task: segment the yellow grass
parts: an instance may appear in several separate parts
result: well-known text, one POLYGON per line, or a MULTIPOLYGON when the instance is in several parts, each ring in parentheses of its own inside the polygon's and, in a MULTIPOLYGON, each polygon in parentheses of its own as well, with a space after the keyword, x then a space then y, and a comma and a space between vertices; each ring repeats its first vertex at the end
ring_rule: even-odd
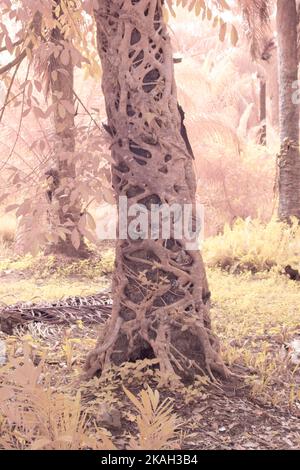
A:
POLYGON ((300 254, 300 227, 296 219, 291 226, 277 222, 274 218, 267 224, 262 224, 261 221, 248 219, 244 220, 240 219, 236 221, 232 228, 226 225, 222 234, 218 236, 207 239, 204 244, 204 256, 206 263, 210 266, 218 266, 236 273, 245 270, 250 270, 254 272, 268 270, 275 266, 277 270, 288 264, 295 266, 299 266, 300 254))
POLYGON ((41 281, 41 282, 35 279, 20 279, 22 280, 0 278, 0 303, 13 304, 19 301, 27 301, 40 302, 44 300, 58 300, 64 297, 67 297, 75 295, 80 295, 84 296, 94 294, 101 291, 108 284, 104 279, 96 282, 90 281, 88 283, 86 279, 81 280, 69 279, 52 279, 41 281))

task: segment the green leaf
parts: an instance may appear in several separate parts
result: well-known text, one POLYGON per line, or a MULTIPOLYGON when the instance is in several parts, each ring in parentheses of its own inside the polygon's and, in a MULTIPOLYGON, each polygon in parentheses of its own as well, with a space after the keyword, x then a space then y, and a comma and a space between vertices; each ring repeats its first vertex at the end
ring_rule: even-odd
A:
POLYGON ((70 56, 69 51, 68 51, 64 49, 63 50, 61 53, 60 58, 61 63, 66 66, 68 65, 70 60, 70 56))
POLYGON ((75 227, 71 234, 71 241, 75 249, 78 250, 80 246, 80 236, 78 231, 75 227))
POLYGON ((202 9, 206 10, 205 9, 205 4, 204 0, 197 0, 197 2, 195 6, 195 15, 198 16, 200 15, 202 9))
POLYGON ((239 38, 238 37, 238 33, 236 28, 233 24, 232 26, 231 31, 231 42, 234 47, 236 46, 239 38))
POLYGON ((63 119, 64 119, 66 115, 66 111, 64 106, 59 103, 58 106, 58 113, 60 118, 63 119))
POLYGON ((5 213, 11 212, 12 211, 19 207, 19 205, 17 204, 12 204, 8 206, 5 209, 5 213))
POLYGON ((219 33, 219 37, 220 41, 222 41, 223 42, 225 38, 227 29, 227 24, 223 22, 222 22, 219 33))
POLYGON ((230 10, 230 6, 227 4, 226 0, 219 0, 222 8, 228 10, 230 10))

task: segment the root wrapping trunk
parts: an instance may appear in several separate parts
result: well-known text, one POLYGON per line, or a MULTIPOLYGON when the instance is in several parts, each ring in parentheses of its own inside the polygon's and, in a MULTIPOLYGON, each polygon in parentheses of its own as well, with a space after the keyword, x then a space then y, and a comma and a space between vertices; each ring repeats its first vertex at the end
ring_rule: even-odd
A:
MULTIPOLYGON (((96 12, 98 48, 103 70, 102 85, 105 98, 108 124, 112 138, 111 146, 113 161, 112 169, 113 185, 118 201, 120 196, 126 197, 128 202, 128 214, 133 204, 142 204, 149 212, 152 205, 195 205, 196 184, 192 157, 181 134, 181 119, 178 106, 174 76, 172 49, 163 16, 161 0, 99 0, 99 6, 96 12)), ((86 372, 88 377, 110 365, 149 357, 158 358, 161 374, 175 374, 185 377, 205 372, 213 376, 214 372, 227 376, 228 372, 220 357, 218 340, 212 332, 209 314, 209 293, 204 266, 199 250, 189 251, 186 238, 176 239, 172 234, 169 238, 145 239, 132 237, 117 240, 115 269, 113 284, 113 307, 112 316, 107 330, 87 359, 86 372)))

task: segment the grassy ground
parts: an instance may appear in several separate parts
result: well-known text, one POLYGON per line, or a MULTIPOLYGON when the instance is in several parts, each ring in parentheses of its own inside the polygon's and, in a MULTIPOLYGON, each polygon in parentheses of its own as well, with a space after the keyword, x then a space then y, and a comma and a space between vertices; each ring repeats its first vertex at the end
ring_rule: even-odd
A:
POLYGON ((213 326, 222 343, 223 356, 229 365, 248 369, 252 374, 245 380, 249 384, 251 396, 261 403, 277 406, 300 409, 300 382, 299 365, 291 365, 285 348, 294 340, 300 338, 300 283, 287 279, 284 275, 263 273, 254 275, 248 274, 234 275, 218 270, 209 270, 210 285, 213 292, 212 314, 213 326))
POLYGON ((109 284, 109 276, 113 269, 114 255, 112 250, 108 250, 100 257, 96 257, 92 260, 75 261, 71 262, 63 258, 39 255, 35 257, 28 255, 17 259, 10 254, 0 257, 0 302, 8 305, 21 301, 57 300, 66 296, 81 295, 85 296, 100 291, 109 284))
POLYGON ((289 279, 285 276, 278 274, 259 273, 255 275, 248 274, 233 275, 218 269, 213 270, 209 269, 208 274, 210 287, 212 291, 213 306, 212 313, 215 328, 223 341, 239 341, 246 337, 256 337, 267 334, 271 335, 278 334, 287 329, 300 328, 300 283, 289 279))
MULTIPOLYGON (((211 449, 220 448, 230 449, 300 448, 300 381, 299 366, 292 364, 289 355, 284 346, 300 334, 300 283, 292 281, 275 271, 267 272, 233 274, 217 268, 208 268, 208 275, 212 296, 211 314, 214 328, 221 340, 223 358, 235 372, 243 376, 242 385, 220 387, 203 380, 188 388, 160 389, 162 398, 171 398, 173 405, 173 411, 182 423, 180 427, 181 437, 164 446, 211 449)), ((16 260, 6 255, 0 259, 0 302, 8 304, 24 301, 56 300, 66 296, 95 294, 110 285, 110 274, 113 268, 113 253, 108 251, 91 262, 75 262, 71 264, 51 257, 27 257, 16 260)), ((69 330, 51 334, 48 339, 40 338, 37 330, 23 331, 10 338, 0 334, 7 341, 10 354, 17 357, 24 344, 30 344, 36 356, 44 352, 47 356, 47 374, 57 390, 74 397, 74 380, 80 373, 85 355, 95 343, 99 329, 86 329, 79 325, 69 330)), ((122 416, 122 424, 111 428, 111 423, 102 425, 112 433, 110 437, 118 448, 127 447, 130 440, 129 431, 134 435, 136 431, 135 409, 123 390, 121 385, 126 384, 137 395, 147 382, 155 390, 158 386, 158 379, 144 362, 131 369, 126 367, 105 381, 93 381, 82 388, 82 406, 85 412, 93 414, 101 402, 118 408, 122 416)), ((54 406, 50 399, 48 407, 54 406)))
POLYGON ((107 283, 105 279, 101 280, 97 282, 91 281, 87 284, 86 280, 68 279, 60 280, 62 279, 51 279, 43 281, 39 281, 35 279, 18 279, 12 275, 10 278, 5 279, 1 278, 0 295, 0 302, 8 305, 17 303, 19 301, 30 301, 37 302, 45 300, 56 300, 65 297, 66 295, 71 296, 78 295, 85 296, 96 292, 102 289, 107 283))

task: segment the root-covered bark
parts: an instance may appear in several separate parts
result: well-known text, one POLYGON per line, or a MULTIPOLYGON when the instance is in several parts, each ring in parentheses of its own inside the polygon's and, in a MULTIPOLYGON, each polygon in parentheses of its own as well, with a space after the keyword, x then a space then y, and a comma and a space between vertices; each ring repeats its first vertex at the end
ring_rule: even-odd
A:
MULTIPOLYGON (((103 68, 103 91, 105 96, 108 123, 112 136, 112 155, 114 162, 112 166, 113 184, 117 197, 126 196, 129 210, 135 204, 143 204, 149 212, 152 204, 177 204, 183 207, 186 203, 195 206, 196 185, 192 158, 181 135, 181 119, 177 104, 171 44, 162 16, 162 0, 99 0, 99 7, 96 12, 98 46, 103 68)), ((209 314, 209 291, 201 255, 198 250, 189 251, 186 238, 177 239, 171 235, 167 240, 162 237, 155 239, 121 239, 117 241, 115 270, 113 284, 113 313, 107 330, 86 360, 87 378, 110 365, 149 357, 158 358, 161 374, 175 374, 185 377, 203 373, 213 376, 215 372, 224 376, 229 374, 220 357, 218 340, 212 332, 209 314)))

